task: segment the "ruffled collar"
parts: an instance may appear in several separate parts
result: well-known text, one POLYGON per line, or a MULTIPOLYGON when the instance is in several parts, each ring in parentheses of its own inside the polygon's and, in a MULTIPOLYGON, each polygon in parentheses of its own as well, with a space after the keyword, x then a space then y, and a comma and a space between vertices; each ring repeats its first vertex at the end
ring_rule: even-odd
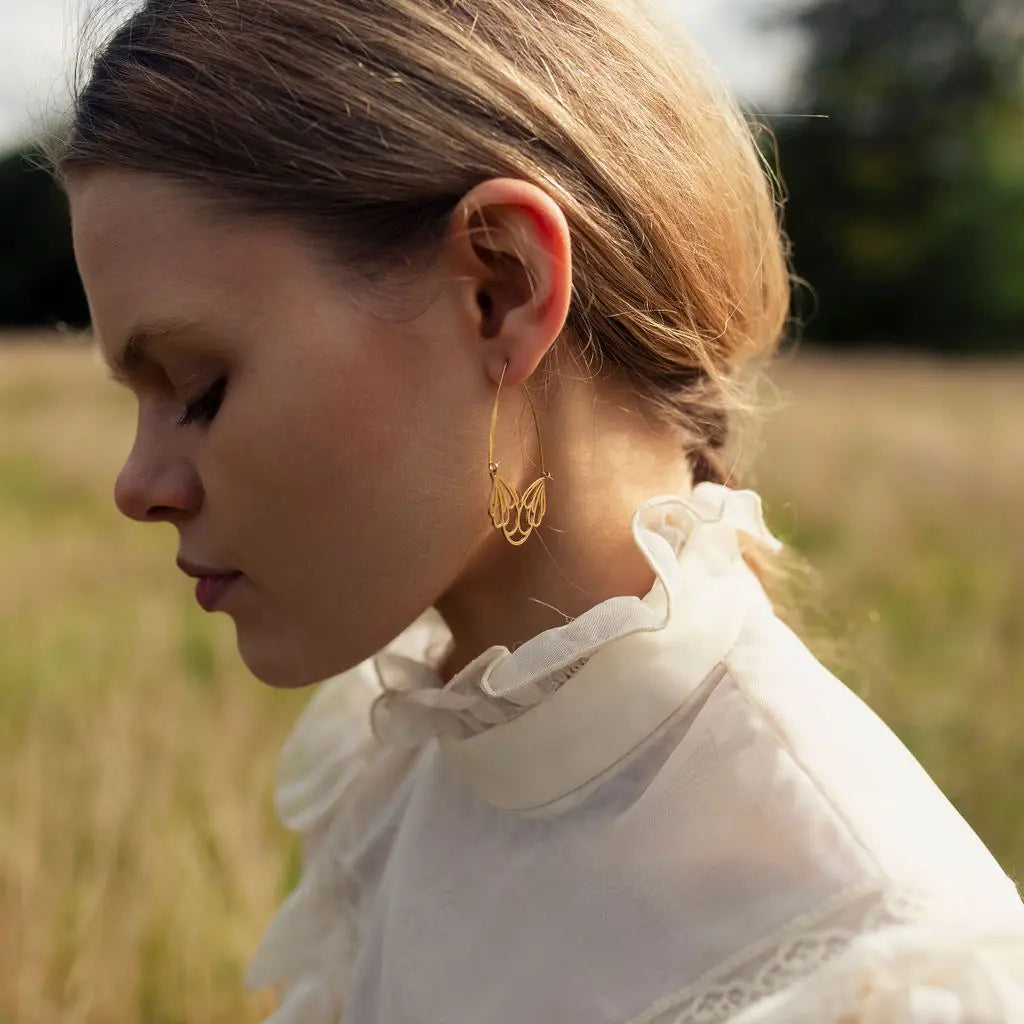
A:
POLYGON ((436 735, 444 757, 483 798, 500 807, 524 809, 546 803, 589 782, 649 735, 686 699, 729 650, 753 607, 770 613, 768 598, 743 559, 737 534, 741 531, 775 552, 782 546, 765 525, 758 493, 703 481, 687 495, 663 493, 638 505, 631 519, 631 536, 657 577, 646 596, 610 597, 563 625, 540 633, 513 650, 497 644, 484 651, 444 685, 438 671, 453 638, 435 609, 430 609, 372 659, 382 691, 370 710, 373 730, 385 745, 412 747, 436 735))
POLYGON ((247 987, 277 986, 282 1000, 273 1024, 326 1024, 339 1019, 362 924, 360 894, 377 862, 366 853, 387 834, 386 824, 406 785, 413 785, 418 758, 437 756, 480 798, 508 811, 523 812, 562 807, 561 798, 596 785, 720 670, 721 663, 753 617, 772 614, 769 600, 741 556, 738 534, 744 532, 775 551, 781 546, 764 525, 758 494, 702 482, 689 495, 663 494, 640 504, 631 520, 632 536, 657 576, 645 597, 621 596, 600 603, 564 625, 544 632, 514 649, 490 647, 442 687, 438 671, 452 638, 436 610, 428 610, 379 653, 318 687, 281 752, 276 807, 283 823, 303 835, 304 873, 268 929, 247 973, 247 987))

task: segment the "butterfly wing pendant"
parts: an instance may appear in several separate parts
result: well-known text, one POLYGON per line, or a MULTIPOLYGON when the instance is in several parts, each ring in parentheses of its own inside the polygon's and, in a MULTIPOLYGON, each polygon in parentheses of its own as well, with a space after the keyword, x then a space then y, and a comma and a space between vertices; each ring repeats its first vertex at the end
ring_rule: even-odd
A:
POLYGON ((500 529, 509 543, 518 546, 526 541, 534 528, 540 525, 546 511, 546 475, 536 478, 520 496, 515 488, 499 474, 493 475, 489 510, 490 517, 495 528, 500 529))

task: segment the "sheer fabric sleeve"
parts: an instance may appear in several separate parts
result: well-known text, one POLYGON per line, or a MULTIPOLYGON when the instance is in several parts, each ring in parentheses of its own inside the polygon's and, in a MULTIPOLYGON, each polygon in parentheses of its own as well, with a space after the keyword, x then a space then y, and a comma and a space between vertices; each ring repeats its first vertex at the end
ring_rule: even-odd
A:
POLYGON ((913 886, 887 885, 876 889, 868 886, 851 891, 745 948, 703 976, 658 1000, 627 1024, 1019 1024, 1024 1024, 1024 908, 1016 897, 1000 910, 972 915, 951 911, 935 895, 913 886))
POLYGON ((417 748, 397 749, 381 744, 372 733, 369 709, 382 688, 369 660, 320 685, 298 719, 279 756, 276 808, 283 825, 301 836, 303 868, 299 883, 280 906, 249 966, 245 981, 250 990, 271 986, 276 990, 280 1006, 264 1024, 335 1024, 340 1017, 351 966, 359 940, 360 911, 377 882, 390 838, 389 811, 400 796, 401 784, 418 752, 417 748))

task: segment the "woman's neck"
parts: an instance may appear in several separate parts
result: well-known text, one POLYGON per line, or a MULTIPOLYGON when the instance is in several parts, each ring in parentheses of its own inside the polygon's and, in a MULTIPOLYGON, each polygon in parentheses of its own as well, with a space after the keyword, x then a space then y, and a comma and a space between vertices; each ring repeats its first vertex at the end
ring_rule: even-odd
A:
MULTIPOLYGON (((453 645, 439 672, 445 683, 488 647, 499 644, 512 649, 541 632, 560 625, 608 598, 620 595, 645 596, 656 577, 632 538, 630 523, 637 504, 658 493, 690 493, 692 481, 677 432, 655 424, 627 389, 570 380, 543 408, 536 397, 546 467, 552 479, 547 482, 547 511, 541 526, 520 546, 513 546, 495 529, 469 556, 456 582, 435 604, 453 635, 453 645)), ((526 486, 541 473, 531 448, 515 460, 504 460, 503 473, 514 463, 516 485, 526 486)), ((532 429, 534 423, 521 391, 515 400, 502 406, 532 429)), ((487 516, 486 503, 481 504, 481 516, 487 516)))

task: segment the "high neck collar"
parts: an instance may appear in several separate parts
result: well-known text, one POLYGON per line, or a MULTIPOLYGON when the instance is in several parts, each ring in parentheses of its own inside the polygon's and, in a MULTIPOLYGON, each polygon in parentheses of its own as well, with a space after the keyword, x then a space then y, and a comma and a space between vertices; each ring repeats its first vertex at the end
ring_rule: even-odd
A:
POLYGON ((782 546, 764 524, 760 496, 705 481, 688 494, 661 494, 638 505, 631 519, 631 535, 657 578, 644 598, 625 594, 605 600, 561 626, 543 631, 513 650, 501 645, 489 647, 444 685, 437 671, 453 639, 434 608, 425 613, 372 659, 384 690, 371 712, 376 733, 385 743, 403 746, 437 736, 443 758, 482 797, 500 808, 523 810, 538 807, 582 787, 612 767, 679 708, 730 651, 747 616, 754 610, 771 613, 768 599, 741 555, 738 532, 746 533, 775 552, 782 546))

